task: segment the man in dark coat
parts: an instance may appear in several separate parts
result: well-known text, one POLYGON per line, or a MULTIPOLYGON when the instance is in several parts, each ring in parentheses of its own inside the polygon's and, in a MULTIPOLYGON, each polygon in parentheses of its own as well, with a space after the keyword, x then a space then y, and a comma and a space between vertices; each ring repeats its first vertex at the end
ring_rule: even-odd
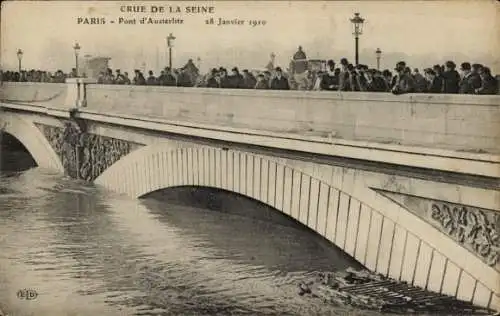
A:
POLYGON ((122 84, 129 85, 131 84, 131 80, 129 79, 128 72, 124 72, 122 76, 123 77, 123 81, 124 83, 122 84))
POLYGON ((155 85, 157 84, 157 80, 155 76, 153 75, 153 71, 150 70, 149 73, 149 75, 146 82, 147 85, 155 85))
POLYGON ((414 91, 414 81, 411 75, 407 70, 406 63, 403 61, 401 61, 396 64, 395 71, 398 73, 394 77, 392 81, 391 87, 391 91, 393 94, 397 94, 410 93, 414 91))
POLYGON ((475 93, 475 89, 477 89, 481 87, 481 80, 480 75, 473 71, 471 66, 469 62, 465 62, 461 64, 461 68, 463 75, 459 85, 459 93, 462 94, 473 94, 475 93))
POLYGON ((327 63, 327 71, 324 75, 323 73, 321 80, 320 85, 321 90, 328 90, 332 91, 334 90, 338 90, 338 86, 339 84, 338 80, 338 76, 335 72, 335 64, 333 60, 329 60, 327 63))
POLYGON ((255 84, 255 89, 269 89, 269 83, 266 79, 264 75, 264 74, 260 73, 262 74, 258 74, 257 79, 256 86, 255 84))
POLYGON ((180 87, 192 87, 193 85, 192 79, 188 71, 189 70, 185 68, 181 68, 179 74, 177 78, 177 86, 180 87))
POLYGON ((442 75, 444 81, 443 88, 443 93, 451 94, 455 94, 459 92, 460 74, 455 70, 456 66, 453 61, 447 61, 445 64, 445 70, 443 74, 442 75))
POLYGON ((146 85, 146 81, 143 75, 140 70, 137 69, 133 72, 135 72, 135 76, 133 80, 135 86, 136 85, 146 85))
POLYGON ((226 69, 221 67, 219 70, 219 87, 222 88, 231 88, 231 83, 228 76, 227 75, 227 71, 226 69))
POLYGON ((348 86, 350 90, 345 90, 348 91, 360 91, 360 87, 358 78, 358 74, 353 64, 348 64, 347 69, 347 73, 348 77, 347 78, 348 82, 348 86))
POLYGON ((162 75, 158 78, 159 84, 163 86, 176 86, 176 79, 173 75, 171 70, 170 67, 165 67, 164 71, 162 71, 162 75))
POLYGON ((116 69, 115 71, 116 75, 114 79, 114 83, 117 84, 125 84, 125 79, 123 75, 123 73, 122 75, 120 69, 116 69))
POLYGON ((415 82, 415 92, 419 93, 420 92, 425 92, 425 91, 427 88, 427 81, 425 77, 420 73, 418 68, 416 68, 414 69, 413 78, 415 82))
POLYGON ((366 81, 366 91, 373 92, 383 92, 387 91, 387 85, 385 80, 380 72, 374 69, 369 69, 369 70, 364 73, 364 74, 366 81))
POLYGON ((499 88, 497 79, 491 75, 491 72, 489 68, 485 67, 484 67, 479 70, 479 74, 481 78, 481 87, 475 90, 476 95, 477 94, 484 94, 491 95, 498 94, 498 90, 499 88))
POLYGON ((213 68, 208 76, 206 83, 206 87, 209 88, 218 88, 219 86, 219 81, 218 83, 217 78, 218 72, 217 74, 217 69, 213 68))
POLYGON ((275 77, 272 79, 271 84, 271 89, 276 90, 290 90, 288 79, 284 77, 282 71, 280 67, 276 67, 275 72, 275 77))
POLYGON ((352 91, 349 78, 350 78, 348 66, 349 64, 348 60, 346 58, 342 58, 340 61, 341 69, 339 76, 339 85, 338 90, 341 91, 352 91))
POLYGON ((427 88, 425 92, 430 93, 441 93, 443 84, 443 78, 439 76, 437 76, 436 72, 432 69, 426 69, 425 72, 427 79, 428 83, 427 88))
POLYGON ((257 81, 253 74, 252 74, 246 69, 244 69, 243 72, 243 87, 241 87, 247 89, 251 89, 255 88, 257 81))
POLYGON ((239 72, 238 68, 236 67, 235 66, 232 70, 232 74, 233 75, 229 76, 229 87, 234 89, 238 89, 243 88, 243 77, 239 72))

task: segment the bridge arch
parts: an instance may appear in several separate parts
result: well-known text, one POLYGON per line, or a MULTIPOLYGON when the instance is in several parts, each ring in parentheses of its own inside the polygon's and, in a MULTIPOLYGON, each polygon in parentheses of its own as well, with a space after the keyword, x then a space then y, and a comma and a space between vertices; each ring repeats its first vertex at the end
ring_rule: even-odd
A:
POLYGON ((97 178, 95 183, 135 198, 163 188, 183 186, 196 186, 211 187, 234 192, 264 203, 291 217, 327 239, 370 270, 437 292, 453 296, 483 306, 497 308, 500 301, 496 286, 496 271, 483 265, 480 261, 449 238, 400 206, 381 197, 368 188, 362 190, 344 187, 340 188, 330 182, 312 176, 280 159, 239 151, 204 146, 180 147, 159 143, 141 148, 120 159, 97 178))
POLYGON ((50 144, 45 137, 33 123, 14 113, 3 111, 0 117, 0 130, 10 134, 20 141, 28 151, 35 161, 38 167, 58 171, 56 172, 64 173, 64 168, 58 156, 50 144))

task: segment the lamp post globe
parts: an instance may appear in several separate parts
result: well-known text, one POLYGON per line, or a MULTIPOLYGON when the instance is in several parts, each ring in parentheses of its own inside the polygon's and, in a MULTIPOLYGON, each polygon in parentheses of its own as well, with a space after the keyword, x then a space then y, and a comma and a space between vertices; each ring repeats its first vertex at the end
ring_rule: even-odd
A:
POLYGON ((375 52, 377 60, 377 70, 380 70, 380 61, 382 53, 383 52, 379 49, 381 48, 377 48, 375 52))
POLYGON ((21 72, 22 67, 21 62, 22 64, 23 51, 20 49, 18 49, 16 55, 17 53, 18 63, 18 71, 21 72))
POLYGON ((354 18, 353 16, 350 20, 352 24, 353 28, 353 33, 355 40, 355 64, 358 65, 359 63, 359 37, 362 33, 363 29, 363 26, 365 19, 360 16, 360 13, 354 13, 354 18))
POLYGON ((75 74, 77 78, 79 75, 79 67, 78 60, 79 54, 81 47, 78 43, 75 43, 74 47, 73 47, 75 55, 75 67, 76 72, 75 74))
POLYGON ((172 52, 173 42, 176 38, 171 32, 167 38, 166 37, 168 50, 169 52, 169 68, 172 69, 172 52))

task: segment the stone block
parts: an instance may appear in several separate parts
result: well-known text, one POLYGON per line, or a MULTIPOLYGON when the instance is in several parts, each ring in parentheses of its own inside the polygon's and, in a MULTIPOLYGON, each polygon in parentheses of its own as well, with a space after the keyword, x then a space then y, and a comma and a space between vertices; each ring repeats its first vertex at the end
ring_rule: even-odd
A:
POLYGON ((359 221, 358 232, 356 240, 356 247, 354 257, 360 262, 366 265, 366 256, 368 247, 369 239, 370 227, 371 223, 372 209, 365 204, 361 204, 359 216, 359 221))
POLYGON ((367 254, 366 259, 366 267, 370 269, 371 271, 375 271, 377 264, 379 248, 381 240, 382 227, 383 221, 383 216, 374 210, 372 213, 369 233, 367 254))
POLYGON ((347 226, 346 237, 344 251, 350 255, 350 256, 354 257, 357 240, 359 223, 360 217, 359 219, 361 204, 356 198, 350 197, 350 201, 348 213, 347 226))

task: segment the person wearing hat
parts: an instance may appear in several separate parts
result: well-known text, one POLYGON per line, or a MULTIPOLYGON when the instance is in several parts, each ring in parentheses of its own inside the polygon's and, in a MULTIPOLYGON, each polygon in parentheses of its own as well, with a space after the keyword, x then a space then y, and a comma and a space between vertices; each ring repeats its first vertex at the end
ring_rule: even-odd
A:
POLYGON ((126 85, 130 85, 131 83, 131 81, 129 77, 128 72, 124 72, 122 76, 123 78, 124 83, 122 84, 126 85))
POLYGON ((451 94, 455 94, 459 92, 460 74, 455 70, 456 66, 453 61, 447 61, 445 64, 445 70, 442 75, 443 81, 443 93, 451 94))
POLYGON ((125 84, 125 80, 123 74, 122 76, 121 71, 120 69, 116 69, 115 72, 116 74, 114 78, 114 83, 117 84, 125 84))
POLYGON ((394 70, 396 71, 396 75, 392 76, 390 85, 391 89, 395 86, 397 77, 397 75, 399 72, 403 72, 406 66, 406 63, 403 61, 401 61, 397 63, 395 68, 394 70))
POLYGON ((354 90, 357 91, 369 91, 368 83, 367 80, 367 76, 369 76, 368 72, 369 72, 368 68, 364 65, 359 65, 356 70, 355 73, 356 86, 358 90, 354 90))
POLYGON ((148 73, 148 77, 146 81, 146 84, 149 85, 156 85, 157 83, 157 79, 154 75, 154 74, 152 70, 151 69, 148 73))
POLYGON ((338 90, 339 79, 337 75, 335 73, 335 64, 333 60, 328 60, 327 65, 327 69, 326 73, 323 74, 320 80, 320 89, 323 90, 328 90, 332 91, 334 90, 338 90))
POLYGON ((396 64, 395 70, 397 73, 393 79, 393 83, 390 91, 394 94, 398 94, 409 93, 414 92, 414 81, 410 74, 406 70, 406 63, 403 61, 401 61, 396 64))
POLYGON ((179 73, 177 77, 177 86, 180 87, 191 87, 195 84, 192 81, 192 77, 190 76, 189 69, 185 67, 184 67, 182 68, 181 68, 179 73))
POLYGON ((112 69, 108 68, 107 68, 102 79, 102 83, 105 84, 114 84, 114 78, 112 69))
POLYGON ((160 85, 167 86, 176 86, 177 84, 177 80, 175 76, 174 76, 170 67, 165 67, 163 72, 163 76, 159 76, 161 77, 160 81, 159 79, 160 85))
POLYGON ((461 64, 462 78, 459 84, 459 94, 474 94, 476 89, 481 88, 481 79, 478 73, 472 71, 471 63, 465 62, 461 64))
POLYGON ((418 68, 415 68, 412 77, 413 75, 413 77, 415 84, 415 92, 417 93, 421 93, 426 91, 428 82, 427 81, 425 77, 421 74, 418 68))
POLYGON ((498 94, 499 87, 498 86, 498 80, 494 77, 491 74, 491 70, 487 67, 483 67, 479 69, 479 74, 482 82, 481 87, 475 90, 476 95, 477 94, 481 94, 490 95, 498 94))
POLYGON ((347 68, 348 80, 348 86, 349 90, 344 90, 347 91, 361 91, 363 83, 360 80, 360 75, 352 64, 348 64, 347 68))
POLYGON ((255 88, 257 81, 253 74, 251 73, 246 69, 244 69, 243 72, 243 79, 242 88, 247 89, 251 89, 255 88))
POLYGON ((441 93, 443 84, 443 79, 439 76, 437 76, 436 72, 432 69, 426 69, 425 72, 426 77, 428 84, 425 92, 430 93, 441 93))
POLYGON ((136 69, 134 71, 135 75, 133 81, 135 86, 136 85, 146 85, 146 81, 144 77, 144 76, 140 70, 136 69))
POLYGON ((275 70, 275 75, 271 82, 270 88, 274 90, 290 90, 290 86, 288 80, 288 79, 283 76, 282 70, 280 67, 276 67, 275 70))
POLYGON ((387 86, 385 81, 381 73, 378 71, 374 69, 370 69, 366 71, 365 71, 363 75, 365 79, 365 83, 364 90, 362 91, 379 92, 383 92, 387 91, 387 86))
POLYGON ((229 88, 238 89, 243 88, 243 77, 239 72, 238 68, 236 67, 235 66, 232 70, 232 72, 231 76, 228 77, 229 83, 229 88))
POLYGON ((219 87, 222 88, 231 88, 231 84, 229 78, 227 74, 227 70, 225 68, 221 67, 219 70, 219 77, 218 75, 219 81, 219 87))
POLYGON ((263 73, 259 73, 257 77, 257 81, 255 87, 255 89, 269 89, 269 83, 266 78, 264 74, 263 73))
POLYGON ((349 68, 348 70, 349 63, 347 59, 345 58, 341 58, 340 63, 340 71, 339 78, 338 91, 352 91, 350 83, 349 74, 349 68))
POLYGON ((205 85, 207 88, 217 88, 219 87, 219 83, 217 80, 217 76, 218 74, 217 69, 213 68, 207 76, 206 80, 205 85))

